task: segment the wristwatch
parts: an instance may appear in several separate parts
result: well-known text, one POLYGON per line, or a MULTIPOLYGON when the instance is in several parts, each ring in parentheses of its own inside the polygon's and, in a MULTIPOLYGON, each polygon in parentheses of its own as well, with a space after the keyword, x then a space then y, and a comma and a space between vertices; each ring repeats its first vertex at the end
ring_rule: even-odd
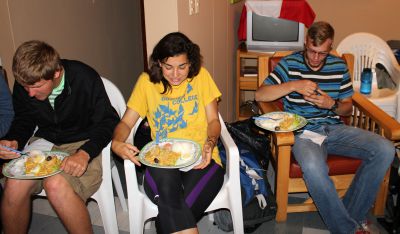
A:
POLYGON ((335 101, 333 105, 330 110, 334 112, 337 110, 338 106, 338 100, 337 99, 333 100, 335 101))

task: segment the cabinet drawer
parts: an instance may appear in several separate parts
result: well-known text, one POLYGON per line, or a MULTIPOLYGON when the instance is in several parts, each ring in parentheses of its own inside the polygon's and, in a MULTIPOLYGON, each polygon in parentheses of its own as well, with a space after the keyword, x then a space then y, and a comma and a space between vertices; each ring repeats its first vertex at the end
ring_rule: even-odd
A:
POLYGON ((258 88, 257 85, 257 77, 240 77, 239 84, 240 89, 247 90, 256 90, 258 88))

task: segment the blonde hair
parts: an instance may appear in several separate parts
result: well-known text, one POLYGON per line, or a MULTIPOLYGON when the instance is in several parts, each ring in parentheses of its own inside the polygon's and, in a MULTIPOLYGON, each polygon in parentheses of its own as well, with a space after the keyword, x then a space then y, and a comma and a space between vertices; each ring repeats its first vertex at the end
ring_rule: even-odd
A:
POLYGON ((332 26, 328 23, 323 21, 319 21, 312 24, 308 30, 307 34, 307 38, 312 41, 313 46, 319 46, 329 39, 334 39, 334 30, 332 26))
POLYGON ((32 85, 42 79, 47 80, 53 80, 55 72, 61 70, 61 62, 60 57, 57 51, 51 46, 45 42, 36 40, 35 40, 25 42, 19 46, 14 55, 13 59, 12 70, 16 81, 22 85, 32 85))

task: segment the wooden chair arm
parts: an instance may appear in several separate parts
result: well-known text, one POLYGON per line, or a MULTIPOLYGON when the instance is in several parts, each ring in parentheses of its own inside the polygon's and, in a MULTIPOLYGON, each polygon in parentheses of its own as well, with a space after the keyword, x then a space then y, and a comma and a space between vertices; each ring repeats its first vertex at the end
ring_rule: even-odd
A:
MULTIPOLYGON (((271 143, 272 155, 274 162, 275 160, 274 167, 280 168, 278 171, 279 175, 277 176, 280 178, 288 178, 290 161, 291 147, 294 143, 295 140, 293 132, 271 132, 271 143)), ((260 114, 276 111, 281 111, 277 104, 273 102, 258 102, 260 109, 260 114)))
POLYGON ((293 132, 273 132, 272 135, 272 140, 276 146, 290 146, 294 144, 294 136, 293 132))
POLYGON ((276 111, 281 111, 281 109, 277 106, 275 102, 257 102, 258 105, 260 109, 260 114, 263 114, 276 111))
MULTIPOLYGON (((369 119, 381 128, 380 134, 385 136, 388 139, 392 141, 400 141, 400 123, 398 122, 381 109, 374 104, 364 96, 358 92, 355 92, 352 98, 354 109, 359 111, 360 113, 356 114, 353 118, 357 118, 357 116, 365 116, 365 118, 369 119)), ((363 121, 356 121, 352 120, 352 125, 356 127, 361 127, 360 125, 366 123, 363 121)), ((373 127, 375 126, 370 126, 373 127)))

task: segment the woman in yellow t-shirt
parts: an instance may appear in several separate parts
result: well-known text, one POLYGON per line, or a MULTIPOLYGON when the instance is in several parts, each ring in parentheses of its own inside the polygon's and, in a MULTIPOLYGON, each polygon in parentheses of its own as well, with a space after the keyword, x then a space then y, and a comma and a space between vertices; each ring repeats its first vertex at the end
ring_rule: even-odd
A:
POLYGON ((141 74, 127 104, 127 110, 114 132, 112 150, 123 159, 129 159, 137 165, 142 165, 134 156, 140 151, 134 146, 125 142, 129 134, 139 117, 147 117, 151 130, 152 139, 159 138, 180 138, 192 140, 200 144, 202 148, 202 159, 193 169, 185 172, 178 169, 167 169, 152 167, 146 167, 144 186, 147 196, 158 206, 159 214, 156 219, 157 233, 198 233, 196 225, 219 191, 223 183, 224 172, 216 145, 219 137, 221 128, 218 115, 218 107, 217 102, 221 94, 211 76, 206 69, 201 66, 202 60, 199 46, 191 41, 188 37, 179 32, 173 32, 162 38, 154 48, 150 60, 150 72, 141 74))

